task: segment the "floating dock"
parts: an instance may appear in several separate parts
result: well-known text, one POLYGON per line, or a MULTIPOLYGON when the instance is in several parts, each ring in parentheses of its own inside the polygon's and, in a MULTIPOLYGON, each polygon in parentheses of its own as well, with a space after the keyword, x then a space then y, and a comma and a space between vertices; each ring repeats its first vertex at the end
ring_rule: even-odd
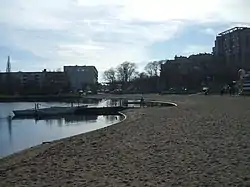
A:
POLYGON ((38 110, 33 109, 14 111, 12 112, 15 114, 14 118, 33 118, 38 119, 45 118, 53 116, 74 115, 117 115, 122 111, 127 109, 131 109, 143 107, 170 107, 177 106, 175 103, 158 101, 143 101, 145 102, 137 101, 130 101, 124 100, 121 106, 98 107, 89 107, 86 105, 75 107, 53 107, 42 109, 36 109, 38 110), (138 107, 139 106, 135 107, 133 106, 131 107, 127 106, 131 104, 137 105, 141 105, 138 107))
POLYGON ((88 106, 86 105, 81 105, 83 106, 71 107, 58 107, 40 108, 40 109, 35 107, 35 109, 18 110, 14 110, 13 112, 14 114, 14 118, 20 118, 29 117, 40 118, 52 116, 70 115, 73 115, 77 109, 85 108, 88 106))
POLYGON ((13 111, 15 115, 14 117, 15 119, 24 118, 40 118, 38 119, 54 116, 74 115, 115 115, 119 114, 119 112, 128 108, 129 107, 124 107, 119 106, 115 107, 72 107, 74 108, 68 107, 64 107, 66 108, 60 107, 55 107, 44 109, 40 109, 36 111, 33 109, 27 110, 13 111))

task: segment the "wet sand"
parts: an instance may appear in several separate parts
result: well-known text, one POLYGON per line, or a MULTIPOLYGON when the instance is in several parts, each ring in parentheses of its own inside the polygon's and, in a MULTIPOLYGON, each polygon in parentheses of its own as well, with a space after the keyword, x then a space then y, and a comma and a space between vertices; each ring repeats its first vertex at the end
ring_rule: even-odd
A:
POLYGON ((214 186, 245 186, 250 185, 250 98, 239 97, 203 96, 194 95, 190 96, 165 96, 147 95, 146 99, 169 101, 177 103, 179 107, 165 108, 146 108, 126 111, 127 118, 124 122, 99 130, 85 134, 79 135, 29 149, 0 160, 0 186, 108 186, 214 186))

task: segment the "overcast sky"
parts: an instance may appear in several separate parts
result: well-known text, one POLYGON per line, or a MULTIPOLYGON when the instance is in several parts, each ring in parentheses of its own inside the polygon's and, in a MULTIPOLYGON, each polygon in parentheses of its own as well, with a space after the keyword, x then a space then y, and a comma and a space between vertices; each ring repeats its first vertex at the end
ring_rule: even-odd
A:
POLYGON ((170 59, 177 55, 187 55, 200 52, 211 52, 216 34, 231 27, 238 26, 250 26, 250 0, 244 0, 127 0, 0 0, 0 70, 5 72, 6 66, 7 56, 11 54, 12 68, 13 71, 21 70, 34 71, 39 71, 45 68, 52 70, 60 68, 64 65, 95 65, 100 72, 112 66, 115 66, 124 61, 130 61, 138 63, 138 67, 142 69, 147 61, 161 59, 170 59))

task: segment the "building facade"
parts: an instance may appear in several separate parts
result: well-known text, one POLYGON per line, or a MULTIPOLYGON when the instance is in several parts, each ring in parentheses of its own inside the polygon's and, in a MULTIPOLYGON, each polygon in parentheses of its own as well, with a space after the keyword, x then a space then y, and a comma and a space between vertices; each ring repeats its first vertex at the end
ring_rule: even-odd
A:
POLYGON ((84 90, 88 90, 95 91, 95 87, 98 81, 98 73, 97 69, 93 66, 64 66, 64 72, 52 72, 44 70, 40 72, 10 72, 0 73, 0 92, 3 93, 25 93, 33 94, 37 93, 48 94, 55 94, 64 92, 84 90), (8 87, 8 89, 5 88, 8 87))
POLYGON ((64 66, 64 71, 66 74, 70 82, 71 86, 71 87, 74 91, 85 90, 86 86, 89 86, 96 85, 98 81, 98 72, 95 66, 64 66))
POLYGON ((39 72, 18 72, 0 73, 0 86, 1 84, 0 92, 3 93, 7 91, 6 88, 8 86, 12 93, 19 93, 36 94, 40 93, 41 94, 55 94, 69 90, 69 82, 67 77, 64 72, 47 72, 46 70, 39 72))
POLYGON ((221 33, 217 35, 215 42, 215 46, 213 48, 213 54, 218 57, 222 60, 228 65, 232 66, 236 66, 242 68, 250 69, 250 28, 244 27, 236 27, 231 29, 230 29, 221 33))
POLYGON ((50 92, 54 94, 58 93, 67 92, 71 89, 70 87, 70 83, 68 78, 64 72, 44 72, 42 85, 45 90, 50 90, 50 92))
POLYGON ((174 88, 179 89, 183 87, 185 88, 194 89, 201 86, 202 82, 204 82, 206 79, 210 74, 209 73, 212 68, 213 61, 214 59, 212 54, 207 53, 203 53, 203 54, 192 55, 188 57, 177 56, 172 60, 168 60, 164 63, 161 66, 161 75, 160 73, 161 84, 162 90, 169 90, 170 88, 174 88))

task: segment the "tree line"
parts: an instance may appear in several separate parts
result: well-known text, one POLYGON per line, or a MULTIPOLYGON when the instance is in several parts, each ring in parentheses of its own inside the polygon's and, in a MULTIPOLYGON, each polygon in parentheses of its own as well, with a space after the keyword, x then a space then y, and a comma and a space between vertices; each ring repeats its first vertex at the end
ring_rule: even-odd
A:
POLYGON ((137 67, 135 63, 129 62, 124 62, 116 67, 115 68, 111 68, 105 71, 103 76, 105 81, 109 84, 109 90, 113 90, 119 88, 119 84, 121 89, 131 93, 131 91, 138 92, 159 92, 173 90, 185 90, 194 91, 201 90, 202 88, 207 86, 212 88, 214 90, 220 90, 221 86, 225 85, 230 83, 238 78, 238 70, 242 67, 238 64, 227 63, 225 58, 215 56, 209 53, 198 53, 200 54, 191 55, 188 57, 175 57, 174 60, 165 60, 149 62, 145 67, 143 72, 139 72, 137 67))
POLYGON ((157 79, 158 81, 160 73, 161 65, 161 61, 157 61, 149 62, 145 67, 143 72, 139 72, 137 67, 135 63, 126 61, 122 63, 116 67, 115 68, 113 67, 107 70, 103 73, 103 77, 105 81, 109 84, 109 89, 110 91, 114 90, 118 88, 118 85, 120 85, 120 89, 127 91, 142 92, 146 92, 148 91, 153 92, 157 90, 156 87, 157 79))

